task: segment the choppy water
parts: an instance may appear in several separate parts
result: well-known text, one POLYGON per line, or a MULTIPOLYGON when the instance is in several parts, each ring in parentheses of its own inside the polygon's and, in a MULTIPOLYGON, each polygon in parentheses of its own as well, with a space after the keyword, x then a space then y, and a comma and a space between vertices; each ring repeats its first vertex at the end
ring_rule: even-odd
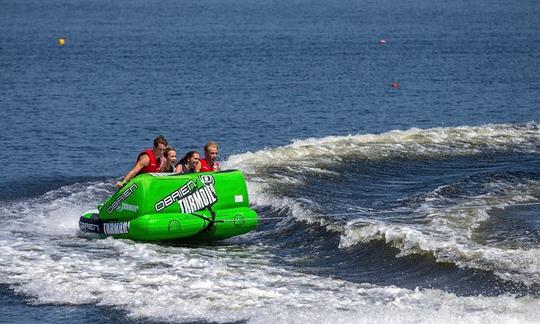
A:
POLYGON ((9 2, 0 3, 0 55, 1 159, 6 162, 0 178, 0 322, 239 322, 440 323, 540 323, 540 68, 539 4, 533 1, 396 3, 388 1, 363 3, 307 1, 269 2, 171 1, 9 2), (113 193, 113 182, 127 171, 138 153, 160 132, 181 152, 200 147, 209 139, 220 140, 223 165, 245 171, 251 202, 263 220, 257 231, 222 242, 200 245, 143 243, 123 240, 89 238, 78 231, 78 217, 113 193), (56 46, 56 38, 66 37, 65 47, 56 46), (390 81, 399 80, 401 89, 391 89, 390 81))

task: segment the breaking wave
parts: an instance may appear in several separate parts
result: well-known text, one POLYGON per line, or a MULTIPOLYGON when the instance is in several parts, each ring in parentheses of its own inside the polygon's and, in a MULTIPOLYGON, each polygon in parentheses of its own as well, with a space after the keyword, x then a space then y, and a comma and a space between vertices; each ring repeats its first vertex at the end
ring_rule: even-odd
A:
MULTIPOLYGON (((78 216, 107 197, 113 191, 112 180, 77 183, 56 189, 36 197, 0 202, 0 216, 4 223, 0 230, 0 283, 38 303, 77 305, 92 304, 118 309, 136 320, 177 321, 243 321, 255 323, 323 322, 370 323, 381 321, 432 323, 480 322, 501 323, 536 323, 540 318, 540 300, 532 295, 460 296, 440 289, 424 288, 413 289, 349 281, 332 276, 312 274, 282 265, 278 248, 266 242, 276 236, 251 234, 220 244, 195 247, 133 242, 128 240, 98 239, 82 235, 78 230, 78 216)), ((342 176, 340 163, 361 163, 365 161, 401 159, 430 160, 495 153, 538 154, 539 130, 537 123, 520 125, 499 125, 395 131, 377 135, 362 135, 301 140, 286 146, 230 156, 224 167, 245 169, 252 203, 262 210, 261 217, 279 215, 283 221, 276 221, 271 232, 283 231, 299 221, 328 230, 340 237, 334 253, 356 248, 367 242, 384 241, 400 250, 398 257, 413 254, 432 254, 439 262, 450 262, 460 267, 488 270, 504 279, 532 285, 540 284, 539 253, 538 244, 519 242, 517 232, 497 240, 486 227, 500 213, 524 203, 538 202, 540 180, 529 174, 498 176, 490 174, 466 178, 394 200, 390 206, 381 205, 380 209, 360 207, 350 200, 342 218, 325 212, 336 206, 326 205, 317 189, 304 192, 314 178, 326 184, 332 183, 342 176)))
POLYGON ((202 320, 223 322, 243 320, 253 323, 317 322, 370 323, 376 320, 428 322, 438 321, 451 323, 463 320, 477 322, 532 323, 538 319, 539 300, 528 297, 503 296, 493 297, 461 297, 435 289, 405 289, 396 287, 353 283, 341 280, 300 273, 274 265, 271 261, 275 256, 263 246, 253 245, 202 247, 180 247, 111 239, 89 240, 76 234, 74 222, 86 207, 100 198, 111 184, 93 183, 60 188, 30 201, 15 202, 2 207, 2 215, 17 214, 16 221, 3 228, 0 243, 0 282, 11 286, 14 291, 30 296, 34 303, 75 305, 94 304, 123 310, 130 318, 169 321, 173 322, 202 320))
MULTIPOLYGON (((446 128, 414 129, 371 135, 332 136, 319 139, 298 140, 286 146, 232 156, 227 161, 229 166, 247 170, 253 203, 259 206, 268 206, 278 211, 287 210, 291 219, 319 225, 341 235, 340 249, 372 241, 383 241, 400 250, 398 257, 414 254, 431 254, 440 262, 450 262, 458 266, 492 271, 502 279, 520 282, 528 285, 540 283, 540 250, 536 245, 520 246, 513 241, 506 245, 495 240, 483 241, 479 232, 480 225, 489 221, 491 212, 526 203, 538 204, 540 195, 540 181, 533 179, 477 179, 468 185, 475 190, 463 193, 456 199, 452 193, 458 191, 452 184, 441 186, 432 192, 423 193, 423 198, 411 205, 404 201, 399 201, 402 205, 389 209, 375 210, 355 207, 353 201, 345 214, 324 213, 315 196, 292 197, 282 193, 284 188, 307 186, 306 179, 314 176, 331 178, 337 172, 336 162, 357 162, 375 160, 408 159, 419 160, 506 153, 525 154, 536 154, 540 152, 540 128, 536 122, 518 125, 508 124, 446 128), (343 215, 351 217, 346 223, 336 217, 343 215), (393 217, 376 217, 380 215, 396 215, 393 217)), ((501 231, 500 235, 506 238, 513 235, 501 231)))
POLYGON ((347 136, 334 136, 297 140, 288 145, 259 151, 253 153, 249 152, 230 156, 226 164, 228 167, 241 169, 252 175, 258 174, 261 169, 272 167, 284 167, 293 172, 300 173, 329 173, 324 168, 337 162, 346 162, 362 160, 377 160, 397 158, 422 159, 432 159, 456 156, 505 151, 527 153, 540 153, 540 125, 534 121, 526 124, 493 124, 482 126, 467 126, 443 128, 396 130, 380 134, 351 135, 347 136))
POLYGON ((76 220, 85 209, 103 198, 111 188, 109 183, 86 183, 63 187, 32 199, 3 205, 0 211, 8 226, 1 228, 0 251, 0 282, 31 298, 34 304, 58 304, 73 305, 94 304, 123 310, 130 318, 159 320, 172 322, 202 320, 221 322, 243 320, 254 323, 339 321, 346 323, 371 322, 375 319, 379 320, 429 322, 436 320, 444 322, 455 322, 459 320, 532 323, 538 318, 539 301, 533 298, 508 296, 464 298, 438 290, 410 289, 354 283, 331 278, 299 273, 274 265, 272 251, 263 246, 253 245, 202 247, 180 247, 111 239, 89 239, 79 235, 76 229, 76 220))
POLYGON ((496 188, 497 194, 488 194, 476 196, 468 196, 466 200, 450 203, 438 193, 448 188, 440 188, 427 196, 424 203, 416 209, 407 211, 417 219, 406 223, 362 218, 351 220, 347 225, 341 237, 340 247, 345 248, 360 243, 365 243, 375 240, 381 240, 401 250, 398 256, 413 254, 431 254, 440 262, 449 262, 460 266, 492 271, 501 278, 529 284, 540 284, 540 249, 531 247, 516 247, 515 241, 507 242, 503 240, 513 237, 514 233, 504 233, 507 229, 500 230, 501 240, 487 242, 478 235, 479 227, 490 219, 490 210, 499 210, 532 202, 538 204, 540 181, 527 181, 517 184, 513 182, 498 181, 490 184, 496 188))

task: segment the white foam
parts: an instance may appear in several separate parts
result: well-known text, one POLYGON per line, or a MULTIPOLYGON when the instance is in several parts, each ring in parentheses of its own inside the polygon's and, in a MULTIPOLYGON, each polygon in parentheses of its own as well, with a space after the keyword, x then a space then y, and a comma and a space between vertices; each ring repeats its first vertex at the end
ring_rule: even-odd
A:
POLYGON ((259 151, 254 153, 250 152, 231 156, 225 163, 226 167, 243 169, 247 174, 256 174, 258 169, 272 167, 290 167, 300 173, 323 172, 325 165, 331 165, 338 161, 344 161, 352 157, 358 159, 375 160, 386 159, 391 157, 432 158, 447 156, 474 155, 480 152, 501 151, 511 151, 535 153, 539 152, 540 130, 538 123, 532 122, 523 125, 505 124, 492 124, 481 126, 469 126, 423 129, 414 128, 404 131, 396 130, 380 134, 373 134, 338 136, 330 136, 322 138, 312 138, 294 141, 288 145, 259 151))
MULTIPOLYGON (((277 257, 269 248, 260 245, 222 246, 191 248, 168 246, 107 238, 92 240, 77 236, 75 225, 81 213, 99 203, 107 194, 110 184, 84 184, 58 189, 38 198, 0 206, 0 216, 5 221, 0 230, 0 281, 40 303, 79 305, 93 303, 125 310, 134 319, 178 322, 183 321, 230 321, 243 320, 253 323, 373 323, 383 321, 399 323, 540 323, 540 299, 531 297, 500 296, 494 297, 461 297, 435 289, 403 289, 398 287, 353 283, 329 277, 295 272, 272 263, 277 257)), ((229 167, 240 167, 248 172, 251 201, 256 204, 291 210, 292 217, 320 223, 344 234, 342 245, 381 236, 393 242, 404 241, 403 252, 415 249, 451 254, 454 243, 456 253, 475 253, 480 251, 463 249, 458 238, 467 236, 457 231, 457 217, 453 226, 441 227, 440 216, 426 206, 435 228, 442 235, 435 246, 422 227, 385 224, 364 218, 359 220, 368 225, 358 229, 352 224, 342 228, 326 221, 312 211, 317 202, 296 200, 272 194, 273 181, 295 185, 302 185, 291 177, 257 178, 257 168, 289 165, 295 161, 308 172, 320 172, 326 168, 317 157, 335 155, 350 147, 350 153, 375 158, 395 154, 402 148, 412 151, 418 147, 428 154, 472 154, 490 143, 509 149, 521 140, 526 146, 539 135, 532 134, 536 124, 528 125, 505 131, 501 125, 459 129, 414 130, 376 135, 351 136, 352 141, 339 138, 298 141, 286 147, 235 156, 228 160, 229 167), (463 138, 466 145, 480 147, 453 149, 448 136, 463 138), (451 233, 458 233, 445 249, 443 244, 451 233), (382 142, 381 149, 376 149, 375 142, 382 142)), ((510 276, 538 273, 533 262, 528 269, 525 263, 538 258, 536 252, 494 255, 500 251, 491 249, 461 260, 490 261, 508 257, 508 264, 499 269, 511 269, 510 276), (513 262, 521 263, 516 271, 512 267, 513 262)), ((472 226, 485 215, 477 212, 476 216, 464 215, 466 222, 472 226)))
POLYGON ((495 193, 472 197, 468 197, 466 201, 452 205, 446 210, 435 208, 441 202, 438 192, 445 188, 438 188, 415 213, 421 216, 422 224, 387 224, 363 218, 344 226, 328 220, 298 200, 273 194, 273 189, 281 185, 302 186, 301 177, 318 174, 337 160, 346 160, 352 156, 357 159, 376 160, 394 157, 433 158, 477 154, 481 152, 508 151, 527 153, 539 153, 540 129, 538 123, 531 122, 523 125, 506 124, 442 128, 398 130, 380 134, 336 136, 298 140, 286 146, 231 156, 225 164, 229 167, 243 169, 247 174, 251 200, 256 206, 270 206, 276 210, 287 210, 292 218, 314 224, 325 226, 328 230, 342 233, 340 247, 346 247, 362 242, 382 239, 400 249, 400 256, 416 253, 431 253, 441 262, 451 262, 460 266, 491 270, 502 278, 530 284, 540 283, 539 255, 538 249, 515 249, 484 245, 471 240, 479 225, 489 219, 488 208, 461 209, 469 205, 501 206, 536 200, 540 186, 538 182, 511 183, 504 180, 487 183, 486 191, 495 193), (269 176, 267 171, 276 168, 297 174, 296 180, 271 172, 269 176), (360 221, 365 224, 358 227, 360 221), (261 174, 268 175, 261 179, 261 174))
POLYGON ((223 249, 168 247, 110 239, 94 241, 84 249, 62 250, 61 245, 50 244, 46 249, 5 249, 9 242, 2 242, 1 266, 2 282, 17 283, 14 290, 33 296, 36 303, 47 303, 77 305, 91 303, 123 309, 134 319, 148 318, 173 322, 194 320, 223 321, 247 320, 252 323, 298 323, 302 322, 321 323, 331 322, 354 323, 371 323, 385 319, 396 323, 423 322, 457 323, 461 321, 503 323, 513 322, 531 323, 539 319, 540 302, 536 299, 509 296, 489 297, 460 297, 437 290, 416 290, 352 283, 336 279, 293 272, 273 265, 268 261, 275 257, 263 248, 249 247, 240 254, 223 249))
POLYGON ((5 230, 25 232, 31 235, 76 235, 78 232, 78 221, 81 214, 81 209, 88 209, 95 208, 97 202, 100 201, 111 193, 106 189, 111 184, 99 183, 91 183, 83 187, 79 184, 63 187, 46 193, 42 196, 0 207, 0 214, 8 218, 9 221, 5 223, 5 230))
POLYGON ((438 206, 437 192, 442 188, 438 188, 414 214, 424 215, 418 223, 388 223, 381 221, 366 222, 365 218, 349 222, 342 235, 340 243, 340 247, 344 248, 374 240, 382 240, 401 250, 399 256, 403 256, 417 253, 422 254, 429 253, 436 257, 437 261, 454 263, 459 266, 493 271, 497 275, 506 280, 511 280, 528 284, 540 284, 540 249, 536 248, 527 249, 523 248, 502 247, 475 241, 473 237, 474 232, 480 224, 490 218, 488 211, 495 207, 500 208, 528 201, 536 201, 531 194, 535 194, 540 186, 540 182, 531 180, 520 183, 507 182, 500 180, 488 184, 497 194, 491 193, 484 195, 468 197, 466 201, 442 208, 438 206))

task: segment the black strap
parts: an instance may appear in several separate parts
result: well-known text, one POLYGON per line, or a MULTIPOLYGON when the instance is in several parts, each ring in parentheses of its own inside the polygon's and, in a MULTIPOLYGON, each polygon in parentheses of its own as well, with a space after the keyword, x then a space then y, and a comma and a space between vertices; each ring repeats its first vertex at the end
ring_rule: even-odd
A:
MULTIPOLYGON (((212 206, 208 206, 207 208, 210 213, 211 217, 211 218, 206 217, 206 216, 194 213, 190 214, 193 215, 202 219, 208 222, 208 226, 207 224, 199 233, 205 233, 210 232, 213 228, 215 223, 224 223, 224 220, 215 220, 216 216, 215 210, 214 212, 211 207, 212 206)), ((190 193, 190 194, 194 193, 197 189, 198 188, 193 188, 190 193)), ((200 180, 200 178, 199 177, 196 181, 200 180)))
POLYGON ((224 220, 215 220, 216 216, 215 210, 214 212, 211 207, 212 206, 208 206, 207 208, 210 212, 211 216, 211 218, 206 217, 206 216, 194 213, 190 214, 193 215, 202 219, 208 222, 208 224, 199 232, 201 233, 205 233, 210 232, 213 228, 215 223, 224 223, 224 220))

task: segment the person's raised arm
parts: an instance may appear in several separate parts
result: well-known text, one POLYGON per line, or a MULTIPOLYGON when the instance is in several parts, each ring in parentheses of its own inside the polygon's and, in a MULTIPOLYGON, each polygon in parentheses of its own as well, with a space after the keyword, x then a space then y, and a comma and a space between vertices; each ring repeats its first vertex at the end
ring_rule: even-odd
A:
POLYGON ((125 184, 139 173, 144 167, 148 166, 150 162, 150 158, 146 155, 141 155, 134 167, 129 171, 122 181, 117 182, 114 186, 118 189, 122 188, 125 184))
POLYGON ((175 172, 178 173, 183 173, 183 165, 184 164, 180 163, 175 167, 175 172))

